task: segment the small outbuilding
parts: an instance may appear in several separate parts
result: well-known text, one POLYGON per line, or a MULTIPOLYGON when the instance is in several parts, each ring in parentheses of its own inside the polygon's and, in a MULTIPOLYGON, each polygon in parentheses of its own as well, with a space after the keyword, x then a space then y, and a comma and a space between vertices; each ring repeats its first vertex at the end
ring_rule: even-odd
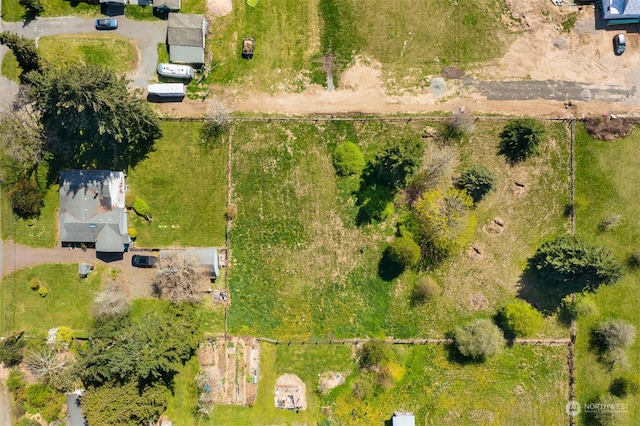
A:
POLYGON ((86 426, 86 421, 82 412, 80 402, 80 398, 85 390, 78 390, 66 395, 67 412, 66 426, 86 426))
POLYGON ((158 0, 154 2, 154 8, 162 11, 171 12, 178 12, 181 8, 181 0, 158 0))
POLYGON ((168 16, 167 40, 170 62, 200 65, 204 64, 205 39, 207 23, 203 15, 173 13, 168 16))
POLYGON ((395 411, 391 421, 392 426, 415 426, 415 417, 413 413, 409 412, 402 412, 400 411, 396 412, 395 411))

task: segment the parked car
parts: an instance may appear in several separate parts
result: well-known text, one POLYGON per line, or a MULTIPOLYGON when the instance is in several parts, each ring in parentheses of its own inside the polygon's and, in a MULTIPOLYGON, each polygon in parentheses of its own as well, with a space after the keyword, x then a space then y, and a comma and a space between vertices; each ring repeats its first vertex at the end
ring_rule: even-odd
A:
POLYGON ((626 38, 624 34, 620 33, 614 36, 613 41, 614 54, 618 56, 621 55, 625 52, 626 48, 626 38))
POLYGON ((102 18, 100 19, 96 19, 95 22, 95 26, 96 30, 114 30, 118 28, 118 22, 116 18, 102 18))
POLYGON ((157 261, 157 257, 153 256, 135 255, 133 255, 132 260, 132 266, 136 267, 145 268, 150 268, 154 267, 157 261))

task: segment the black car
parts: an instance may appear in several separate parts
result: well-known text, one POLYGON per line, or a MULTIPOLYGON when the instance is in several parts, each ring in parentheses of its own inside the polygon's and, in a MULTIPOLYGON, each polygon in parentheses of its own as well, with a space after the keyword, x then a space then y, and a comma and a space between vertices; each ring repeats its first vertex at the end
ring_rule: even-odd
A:
POLYGON ((625 52, 626 48, 626 39, 624 34, 620 33, 614 36, 613 41, 614 54, 618 56, 621 55, 625 52))
POLYGON ((132 258, 132 266, 136 267, 145 268, 150 268, 154 267, 157 261, 157 257, 153 256, 134 255, 132 258))

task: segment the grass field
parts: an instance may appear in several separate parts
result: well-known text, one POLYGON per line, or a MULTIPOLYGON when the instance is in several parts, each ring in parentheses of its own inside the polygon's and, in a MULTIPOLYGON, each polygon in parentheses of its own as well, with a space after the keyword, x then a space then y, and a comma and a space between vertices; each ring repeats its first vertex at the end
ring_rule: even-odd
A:
MULTIPOLYGON (((636 130, 628 137, 608 142, 593 140, 582 127, 578 126, 576 138, 576 165, 577 169, 576 192, 576 226, 578 234, 594 243, 609 247, 621 258, 625 260, 639 249, 638 240, 640 236, 640 219, 637 213, 637 200, 640 196, 640 185, 634 177, 639 173, 634 160, 640 133, 636 130), (599 225, 605 217, 615 214, 622 216, 619 226, 607 232, 600 231, 599 225)), ((614 285, 599 288, 595 296, 598 312, 591 316, 579 319, 579 332, 576 345, 578 401, 583 404, 590 401, 599 394, 606 393, 611 381, 626 369, 611 370, 597 360, 597 356, 589 347, 590 332, 598 322, 610 318, 620 318, 630 322, 640 329, 640 317, 637 312, 637 307, 640 303, 640 270, 628 269, 622 280, 614 285)), ((640 396, 626 398, 623 402, 629 404, 629 411, 626 415, 626 424, 632 425, 640 416, 640 396)), ((637 372, 640 367, 640 340, 635 342, 627 351, 629 365, 627 371, 637 372)))
POLYGON ((226 145, 211 146, 201 143, 199 136, 200 124, 192 123, 162 122, 163 138, 156 143, 156 150, 134 169, 129 171, 128 184, 133 194, 144 199, 151 208, 153 221, 149 223, 142 218, 134 216, 130 223, 139 231, 136 245, 144 247, 191 246, 224 246, 225 230, 226 196, 226 145))
POLYGON ((95 65, 108 68, 117 73, 123 73, 131 70, 136 60, 136 52, 134 44, 126 38, 116 35, 74 34, 70 35, 49 36, 40 38, 39 43, 39 52, 46 61, 55 66, 67 65, 73 63, 95 65), (61 50, 65 52, 64 56, 60 55, 61 50))
MULTIPOLYGON (((569 196, 567 132, 561 124, 548 126, 549 141, 542 149, 542 155, 513 168, 496 155, 500 124, 479 124, 471 139, 459 147, 461 163, 479 162, 494 170, 501 180, 498 189, 477 207, 479 222, 475 243, 484 250, 482 260, 473 260, 461 255, 434 272, 444 289, 443 294, 431 303, 420 307, 411 306, 409 298, 415 275, 407 272, 394 281, 385 281, 377 275, 377 269, 384 241, 395 232, 393 221, 359 227, 355 225, 356 210, 348 182, 335 177, 329 154, 337 141, 349 139, 358 142, 370 159, 381 141, 421 132, 429 123, 414 123, 407 126, 377 123, 332 123, 317 127, 310 124, 286 125, 243 122, 236 127, 233 145, 233 196, 239 212, 230 236, 234 252, 234 272, 230 277, 233 300, 229 321, 232 331, 277 338, 320 336, 393 336, 397 337, 442 335, 466 319, 492 315, 501 304, 512 299, 518 290, 518 281, 529 257, 542 241, 566 230, 568 224, 564 211, 569 196), (507 223, 505 232, 497 235, 482 231, 482 227, 498 215, 507 223), (516 181, 526 186, 524 191, 517 190, 516 181)), ((554 336, 567 334, 550 318, 543 334, 554 336)))
POLYGON ((505 11, 503 3, 486 0, 465 0, 454 2, 419 2, 404 0, 393 2, 337 0, 315 0, 306 2, 282 1, 277 4, 259 3, 254 7, 247 6, 244 0, 235 0, 232 13, 214 22, 210 41, 214 60, 209 82, 242 83, 244 87, 270 91, 296 91, 304 89, 310 82, 325 84, 324 55, 333 54, 333 76, 336 83, 340 74, 358 53, 382 65, 385 85, 389 88, 405 89, 428 85, 429 76, 440 73, 444 65, 452 65, 465 69, 500 56, 515 37, 500 22, 505 11), (240 58, 240 46, 243 36, 253 36, 256 40, 255 59, 247 61, 240 58))
MULTIPOLYGON (((86 17, 100 17, 100 5, 92 5, 82 2, 74 2, 63 0, 41 0, 45 10, 41 16, 46 17, 67 16, 72 15, 86 17)), ((9 22, 23 21, 24 10, 20 5, 18 0, 7 0, 2 2, 2 20, 9 22)))
POLYGON ((0 334, 4 335, 23 329, 44 332, 53 327, 64 325, 68 326, 75 330, 85 330, 90 322, 90 310, 95 293, 100 290, 100 281, 105 268, 99 267, 86 279, 78 278, 78 264, 61 265, 55 264, 23 269, 5 277, 0 286, 0 304, 3 308, 0 314, 0 334), (46 297, 42 297, 30 288, 28 283, 31 278, 38 278, 48 290, 46 297))
POLYGON ((15 56, 12 51, 8 50, 2 59, 1 70, 2 75, 12 81, 19 83, 19 78, 22 71, 18 64, 15 56))

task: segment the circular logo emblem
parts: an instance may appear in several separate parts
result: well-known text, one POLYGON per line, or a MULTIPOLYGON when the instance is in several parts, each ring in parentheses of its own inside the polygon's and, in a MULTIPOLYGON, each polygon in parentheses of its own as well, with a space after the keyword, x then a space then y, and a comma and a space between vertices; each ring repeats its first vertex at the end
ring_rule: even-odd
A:
POLYGON ((565 409, 566 413, 570 416, 575 416, 579 414, 581 410, 581 407, 579 402, 572 400, 566 404, 565 409))

